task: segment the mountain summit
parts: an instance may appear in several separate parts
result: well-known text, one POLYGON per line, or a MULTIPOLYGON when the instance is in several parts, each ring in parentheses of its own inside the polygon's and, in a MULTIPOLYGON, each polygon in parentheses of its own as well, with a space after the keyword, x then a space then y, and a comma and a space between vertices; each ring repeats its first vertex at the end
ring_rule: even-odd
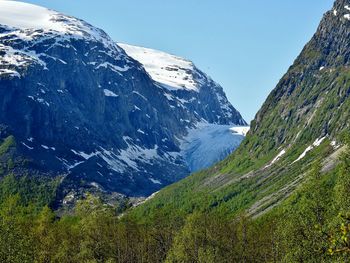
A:
MULTIPOLYGON (((3 173, 44 175, 50 177, 61 176, 59 199, 67 204, 87 190, 136 196, 145 196, 188 175, 191 170, 187 159, 191 159, 191 153, 183 147, 184 143, 191 143, 195 138, 190 131, 199 130, 205 133, 208 125, 227 125, 223 128, 235 143, 233 147, 221 144, 223 149, 216 147, 222 158, 232 151, 244 137, 239 133, 229 131, 228 127, 246 125, 245 121, 228 101, 221 87, 193 66, 185 67, 171 63, 162 72, 168 72, 168 80, 172 75, 173 70, 180 73, 181 83, 159 80, 151 72, 148 64, 131 57, 104 32, 81 20, 30 4, 12 1, 0 1, 0 108, 1 138, 4 144, 11 137, 14 144, 2 159, 3 173), (6 164, 11 159, 11 165, 6 164)), ((204 162, 194 169, 204 168, 212 163, 204 162)))

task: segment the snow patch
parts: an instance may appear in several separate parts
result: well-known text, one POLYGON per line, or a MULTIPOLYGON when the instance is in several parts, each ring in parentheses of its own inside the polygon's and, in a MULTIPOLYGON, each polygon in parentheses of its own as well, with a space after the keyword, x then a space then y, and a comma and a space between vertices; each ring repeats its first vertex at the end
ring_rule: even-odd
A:
POLYGON ((81 151, 76 151, 72 149, 70 150, 76 155, 80 156, 86 160, 90 159, 91 158, 97 154, 95 153, 87 154, 81 151))
POLYGON ((138 128, 137 132, 142 134, 146 134, 145 133, 143 130, 139 129, 138 128))
POLYGON ((22 146, 23 145, 30 150, 33 150, 34 148, 27 145, 26 143, 22 142, 22 146))
POLYGON ((293 164, 299 161, 305 157, 307 153, 314 149, 316 147, 320 146, 323 141, 328 137, 326 136, 324 136, 324 137, 316 139, 312 145, 308 146, 305 150, 292 164, 293 164))
POLYGON ((162 183, 158 180, 151 178, 149 178, 152 183, 162 185, 162 183))
POLYGON ((104 95, 107 97, 118 97, 118 95, 111 91, 107 89, 104 89, 104 95))
POLYGON ((264 167, 267 168, 271 166, 275 163, 280 160, 280 159, 286 152, 286 151, 284 148, 269 164, 264 167))
POLYGON ((107 69, 108 68, 117 73, 122 72, 128 71, 131 68, 127 66, 124 66, 123 68, 112 64, 108 62, 105 62, 101 64, 96 67, 96 69, 105 68, 107 69))
POLYGON ((73 163, 75 164, 69 165, 67 167, 68 172, 69 171, 73 169, 83 163, 84 163, 84 161, 80 161, 78 162, 73 163))
POLYGON ((316 147, 320 146, 323 141, 328 137, 326 136, 323 137, 318 139, 317 138, 313 144, 314 147, 316 147))
MULTIPOLYGON (((115 59, 119 59, 122 55, 129 61, 120 47, 103 31, 89 24, 84 21, 70 16, 66 16, 55 11, 31 4, 15 1, 2 0, 0 3, 0 25, 4 30, 0 35, 1 40, 5 39, 4 43, 13 42, 21 40, 27 45, 20 45, 15 49, 8 45, 0 44, 0 63, 1 67, 0 72, 0 76, 20 77, 28 66, 34 63, 42 66, 44 70, 48 70, 46 63, 43 59, 51 59, 59 62, 63 64, 67 64, 67 62, 59 58, 50 56, 45 53, 37 53, 33 50, 37 44, 41 44, 45 41, 53 41, 47 49, 57 46, 67 48, 75 49, 73 45, 66 44, 72 40, 80 40, 94 42, 102 44, 107 49, 100 51, 115 59)), ((119 70, 123 72, 128 70, 129 66, 119 67, 106 62, 98 66, 108 68, 119 73, 119 70)))
POLYGON ((21 78, 21 76, 17 71, 8 69, 0 69, 0 76, 9 76, 14 77, 21 78))

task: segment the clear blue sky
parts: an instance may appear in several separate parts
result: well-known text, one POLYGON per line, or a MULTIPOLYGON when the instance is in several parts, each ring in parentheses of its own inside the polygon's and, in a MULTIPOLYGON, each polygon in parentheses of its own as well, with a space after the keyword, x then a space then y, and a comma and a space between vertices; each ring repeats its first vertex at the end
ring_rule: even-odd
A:
POLYGON ((204 0, 102 0, 98 1, 86 0, 22 0, 51 8, 83 19, 105 30, 116 41, 158 49, 191 59, 195 64, 223 86, 230 101, 242 114, 247 121, 252 120, 263 102, 315 31, 324 12, 332 7, 333 0, 204 0))

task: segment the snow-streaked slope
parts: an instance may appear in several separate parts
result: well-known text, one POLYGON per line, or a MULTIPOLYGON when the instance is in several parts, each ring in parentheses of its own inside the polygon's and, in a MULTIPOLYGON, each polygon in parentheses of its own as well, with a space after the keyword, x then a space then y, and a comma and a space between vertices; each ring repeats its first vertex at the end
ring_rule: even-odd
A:
POLYGON ((195 129, 191 129, 186 137, 181 141, 181 154, 192 172, 198 171, 209 167, 219 161, 223 160, 237 148, 245 137, 244 135, 249 129, 249 127, 233 127, 229 125, 222 125, 203 123, 199 123, 195 129), (245 132, 238 133, 237 130, 240 131, 244 130, 245 132))
POLYGON ((128 45, 126 44, 118 43, 126 52, 130 56, 139 61, 143 65, 145 69, 150 75, 152 79, 164 85, 170 89, 183 89, 197 91, 198 89, 198 80, 194 79, 193 71, 195 71, 195 68, 192 62, 182 58, 160 51, 147 48, 140 47, 128 45))

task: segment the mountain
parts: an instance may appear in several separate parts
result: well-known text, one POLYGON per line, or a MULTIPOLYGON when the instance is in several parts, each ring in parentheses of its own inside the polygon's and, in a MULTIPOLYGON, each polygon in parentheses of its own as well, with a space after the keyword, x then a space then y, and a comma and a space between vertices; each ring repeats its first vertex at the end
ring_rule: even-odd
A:
POLYGON ((350 121, 350 7, 350 0, 337 0, 332 9, 325 14, 316 32, 275 88, 270 94, 252 122, 250 132, 237 150, 226 159, 207 170, 195 174, 159 192, 150 200, 135 210, 134 213, 143 216, 155 212, 169 214, 176 212, 191 213, 195 210, 205 211, 209 210, 220 211, 224 210, 234 214, 243 211, 255 217, 265 213, 280 204, 294 192, 301 184, 307 180, 313 164, 319 160, 322 164, 322 174, 334 170, 339 156, 344 150, 341 139, 343 133, 349 131, 350 121))
POLYGON ((197 123, 194 128, 189 129, 187 136, 182 139, 180 144, 181 154, 184 157, 185 161, 191 172, 195 172, 209 167, 215 163, 222 160, 237 148, 246 134, 248 130, 247 124, 233 107, 227 99, 221 86, 200 70, 190 61, 161 51, 119 43, 129 56, 140 62, 153 80, 159 85, 166 89, 166 96, 170 101, 171 107, 175 107, 179 104, 188 109, 201 116, 205 116, 204 121, 197 123), (232 124, 244 127, 234 127, 223 124, 233 118, 237 121, 232 124), (206 105, 210 105, 209 109, 206 105))
MULTIPOLYGON (((246 125, 244 120, 228 101, 222 88, 188 61, 168 55, 174 59, 163 72, 185 72, 179 86, 176 81, 162 82, 149 72, 149 63, 145 66, 130 56, 103 31, 81 20, 39 6, 13 1, 0 1, 0 125, 2 174, 13 173, 20 175, 35 174, 50 178, 61 177, 57 199, 68 205, 86 191, 106 193, 119 198, 120 194, 131 196, 146 196, 188 175, 190 168, 183 155, 182 145, 195 140, 189 133, 196 128, 206 133, 201 127, 213 125, 228 127, 246 125)), ((233 140, 235 147, 243 139, 243 135, 233 132, 227 143, 233 140)), ((220 158, 234 149, 224 145, 220 158)), ((204 168, 203 164, 197 165, 195 169, 204 168)), ((155 64, 165 62, 158 59, 155 64)), ((205 167, 212 163, 205 161, 205 167)))
POLYGON ((199 115, 205 118, 205 120, 211 123, 224 124, 230 123, 234 119, 234 125, 248 126, 247 124, 226 98, 223 88, 195 66, 191 61, 176 56, 152 49, 123 44, 119 44, 126 52, 130 56, 141 63, 152 79, 166 90, 166 95, 173 107, 180 104, 199 115), (210 105, 209 109, 206 105, 210 105))

